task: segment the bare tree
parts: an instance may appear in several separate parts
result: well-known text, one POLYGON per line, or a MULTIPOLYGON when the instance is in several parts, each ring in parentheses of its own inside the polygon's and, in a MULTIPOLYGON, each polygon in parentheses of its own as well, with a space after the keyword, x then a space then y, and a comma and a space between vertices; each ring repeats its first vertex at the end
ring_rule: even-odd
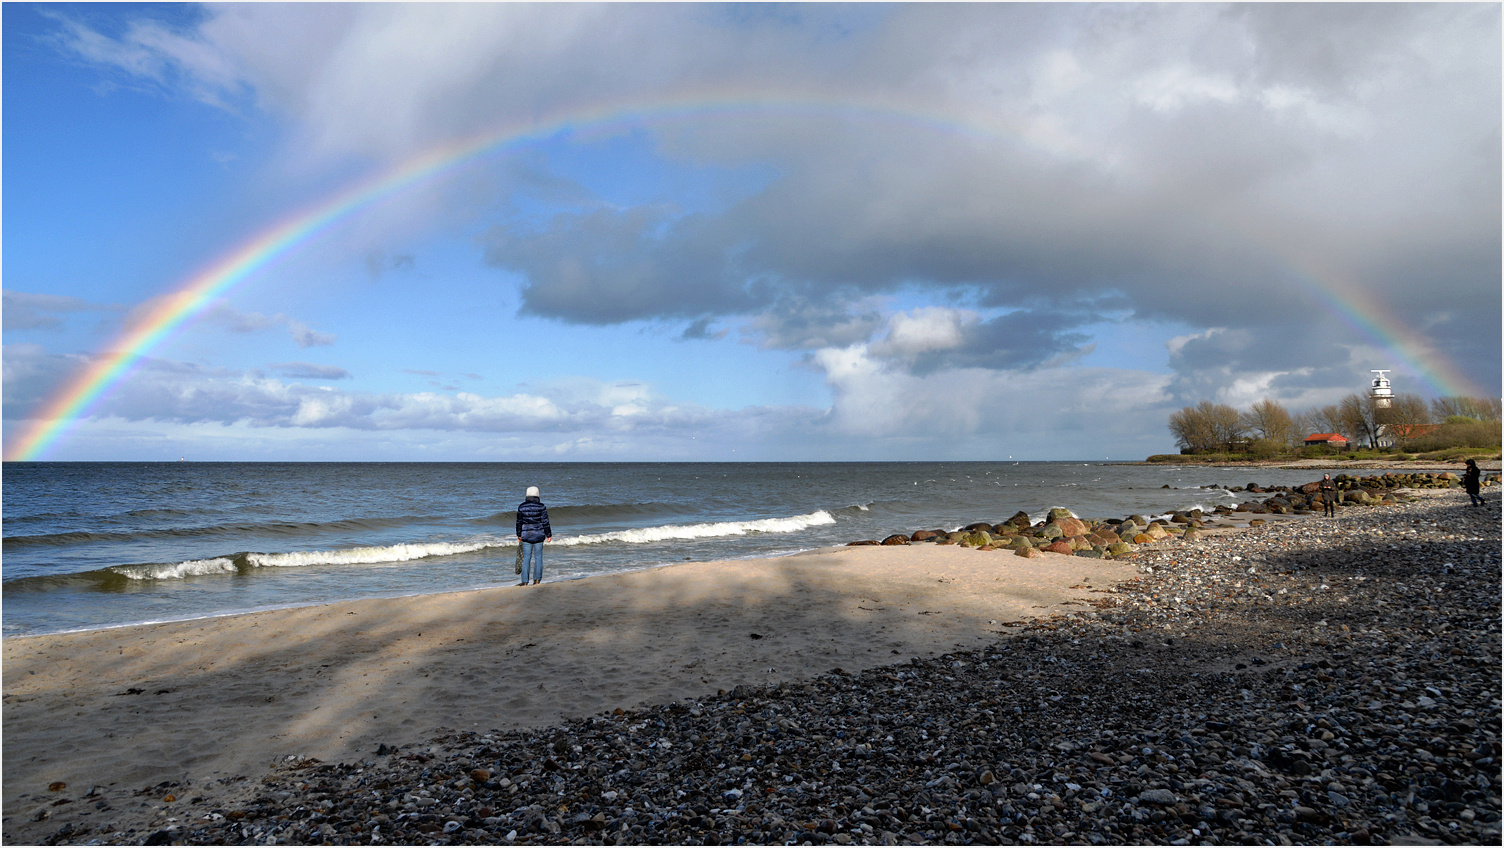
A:
POLYGON ((1329 405, 1311 410, 1307 413, 1308 422, 1313 429, 1329 433, 1335 433, 1350 437, 1352 436, 1352 431, 1344 432, 1346 425, 1341 407, 1337 405, 1329 405))
POLYGON ((1431 423, 1431 411, 1424 399, 1417 395, 1408 393, 1395 396, 1389 409, 1379 411, 1382 422, 1387 425, 1410 427, 1431 423))
POLYGON ((1198 452, 1212 449, 1214 438, 1207 421, 1193 407, 1186 407, 1172 413, 1169 420, 1169 428, 1176 441, 1177 445, 1182 451, 1198 452))
POLYGON ((1286 408, 1275 400, 1265 399, 1257 402, 1240 418, 1245 431, 1256 434, 1261 438, 1283 447, 1295 444, 1296 432, 1298 428, 1294 419, 1286 408))
POLYGON ((1169 427, 1180 449, 1201 452, 1225 449, 1244 432, 1239 413, 1232 407, 1210 401, 1202 401, 1194 407, 1181 408, 1170 416, 1169 427))
POLYGON ((1493 397, 1474 397, 1454 396, 1437 398, 1432 401, 1432 412, 1436 423, 1444 422, 1449 418, 1460 416, 1482 421, 1499 421, 1501 416, 1501 399, 1493 397))

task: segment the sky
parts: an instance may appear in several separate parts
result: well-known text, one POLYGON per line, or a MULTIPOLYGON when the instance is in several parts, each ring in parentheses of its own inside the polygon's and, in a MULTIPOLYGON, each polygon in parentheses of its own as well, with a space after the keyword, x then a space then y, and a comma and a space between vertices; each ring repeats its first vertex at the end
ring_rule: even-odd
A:
POLYGON ((1490 4, 285 4, 3 4, 3 420, 7 460, 733 461, 1134 459, 1174 450, 1169 413, 1207 399, 1242 409, 1266 397, 1299 412, 1366 389, 1374 369, 1388 369, 1396 393, 1499 395, 1501 370, 1501 7, 1490 4))

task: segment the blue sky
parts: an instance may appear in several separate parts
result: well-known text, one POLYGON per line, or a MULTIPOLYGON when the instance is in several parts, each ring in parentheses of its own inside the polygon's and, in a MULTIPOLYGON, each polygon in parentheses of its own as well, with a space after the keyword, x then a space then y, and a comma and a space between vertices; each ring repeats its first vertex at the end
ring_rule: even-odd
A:
POLYGON ((1173 449, 1165 423, 1171 410, 1209 398, 1241 407, 1270 396, 1299 412, 1364 388, 1371 368, 1392 368, 1396 391, 1435 395, 1447 374, 1492 394, 1500 388, 1500 22, 1498 5, 722 5, 636 4, 6 4, 3 8, 4 431, 9 444, 70 375, 108 348, 132 316, 266 228, 362 179, 477 132, 557 128, 340 219, 238 284, 146 355, 43 453, 48 459, 421 460, 1125 459, 1173 449), (1298 268, 1327 268, 1403 324, 1403 344, 1346 319, 1298 268))

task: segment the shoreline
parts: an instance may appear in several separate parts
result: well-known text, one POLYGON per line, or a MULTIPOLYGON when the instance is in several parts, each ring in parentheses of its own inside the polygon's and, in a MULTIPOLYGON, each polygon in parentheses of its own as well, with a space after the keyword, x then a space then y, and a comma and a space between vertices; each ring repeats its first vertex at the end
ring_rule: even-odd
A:
MULTIPOLYGON (((957 547, 829 548, 778 559, 682 564, 513 592, 491 589, 399 600, 358 601, 241 616, 228 628, 177 623, 5 642, 5 839, 26 844, 63 836, 131 842, 168 828, 215 827, 213 816, 247 810, 261 818, 256 834, 283 827, 267 809, 263 779, 295 787, 319 761, 399 774, 436 741, 497 734, 522 744, 566 723, 593 725, 618 713, 634 722, 692 696, 701 705, 775 698, 770 692, 893 673, 894 662, 925 669, 956 653, 1023 650, 1016 637, 1111 619, 1109 610, 1192 563, 1294 538, 1319 537, 1369 515, 1393 518, 1463 496, 1455 489, 1413 492, 1418 503, 1344 509, 1337 520, 1280 515, 1261 528, 1208 533, 1195 541, 1144 546, 1129 560, 1095 560, 1050 553, 1033 560, 957 547), (998 612, 1003 596, 1015 602, 1014 616, 998 612), (1047 569, 1024 591, 1031 568, 1047 569)), ((506 808, 520 818, 487 826, 474 816, 466 827, 496 840, 532 813, 506 808)), ((1047 664, 1038 680, 1066 686, 1068 668, 1047 664)), ((419 830, 389 841, 416 841, 431 831, 419 830)), ((1162 656, 1148 667, 1173 674, 1162 656)))
MULTIPOLYGON (((1181 466, 1235 469, 1244 468, 1274 468, 1286 470, 1341 470, 1350 469, 1361 470, 1390 469, 1406 472, 1461 472, 1466 463, 1437 460, 1378 460, 1368 459, 1356 460, 1315 458, 1231 461, 1197 461, 1194 456, 1183 456, 1172 462, 1128 461, 1103 463, 1117 465, 1155 467, 1172 467, 1181 466)), ((1504 460, 1497 459, 1477 460, 1480 470, 1498 473, 1504 466, 1504 460)))
POLYGON ((1011 558, 1006 576, 996 572, 1000 557, 954 547, 829 548, 781 558, 676 564, 579 580, 390 599, 367 599, 222 617, 4 640, 4 788, 7 842, 26 809, 57 783, 102 796, 118 805, 142 786, 174 781, 204 791, 218 781, 254 778, 284 756, 358 760, 383 745, 407 744, 450 727, 538 728, 574 717, 789 679, 803 679, 839 666, 853 671, 991 641, 1006 623, 1025 619, 1131 575, 1134 567, 1053 554, 1027 561, 1011 558))

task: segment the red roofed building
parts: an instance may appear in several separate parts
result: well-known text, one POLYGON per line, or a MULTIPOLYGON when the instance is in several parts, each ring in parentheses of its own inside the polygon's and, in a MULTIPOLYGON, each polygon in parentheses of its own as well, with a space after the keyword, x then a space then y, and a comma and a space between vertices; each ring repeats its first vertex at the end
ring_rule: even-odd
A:
POLYGON ((1308 446, 1319 446, 1323 445, 1336 448, 1343 448, 1347 446, 1348 440, 1340 434, 1334 433, 1321 433, 1309 435, 1304 441, 1304 444, 1308 446))

